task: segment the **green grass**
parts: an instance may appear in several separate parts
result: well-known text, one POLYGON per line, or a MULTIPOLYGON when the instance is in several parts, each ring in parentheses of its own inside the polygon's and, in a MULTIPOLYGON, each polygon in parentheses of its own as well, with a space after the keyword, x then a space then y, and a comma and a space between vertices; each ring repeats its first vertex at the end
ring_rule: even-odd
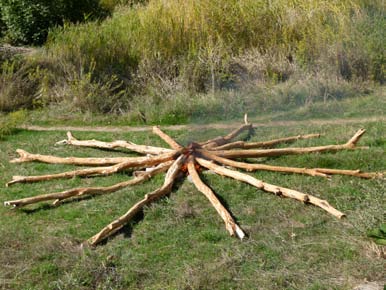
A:
MULTIPOLYGON (((268 182, 300 190, 328 200, 335 207, 347 214, 347 219, 338 220, 318 208, 288 199, 282 199, 233 180, 206 173, 202 177, 216 192, 249 236, 242 242, 228 235, 220 218, 204 197, 188 182, 182 182, 169 196, 146 208, 143 213, 116 235, 95 249, 80 249, 79 244, 124 212, 147 192, 162 184, 162 175, 144 184, 107 195, 65 203, 58 207, 43 203, 16 210, 0 207, 0 265, 0 285, 5 289, 255 289, 257 285, 261 289, 349 289, 366 279, 370 281, 381 281, 383 270, 382 250, 367 235, 368 230, 378 227, 383 221, 385 183, 381 180, 365 180, 347 177, 334 176, 331 180, 302 176, 257 171, 253 175, 268 182)), ((308 167, 357 168, 371 171, 384 170, 385 124, 380 121, 340 125, 316 125, 304 123, 290 127, 259 127, 252 140, 261 140, 302 133, 324 132, 323 138, 298 141, 297 145, 312 145, 344 142, 359 128, 364 127, 368 130, 360 144, 370 146, 369 150, 262 159, 265 163, 308 167)), ((122 156, 123 152, 109 152, 83 148, 52 146, 55 142, 65 137, 63 132, 37 132, 20 130, 0 143, 0 165, 2 172, 0 183, 4 184, 13 175, 33 175, 70 170, 73 166, 30 163, 9 165, 8 160, 15 156, 15 150, 19 147, 31 152, 64 156, 122 156)), ((62 180, 30 184, 18 184, 9 188, 1 187, 0 194, 2 201, 86 185, 107 185, 128 179, 126 173, 108 177, 62 180)), ((157 137, 145 132, 131 133, 95 133, 77 132, 78 139, 100 139, 104 140, 125 139, 140 144, 164 145, 157 137)), ((213 129, 198 132, 172 131, 168 133, 184 144, 192 139, 201 140, 227 132, 213 129)))
MULTIPOLYGON (((334 84, 333 88, 326 88, 330 93, 329 97, 324 101, 322 96, 318 93, 314 93, 314 99, 308 103, 303 100, 307 97, 307 92, 301 91, 296 83, 292 85, 276 86, 262 90, 224 92, 206 95, 197 95, 192 97, 184 96, 176 96, 177 101, 168 101, 157 107, 150 103, 146 114, 150 117, 145 121, 138 119, 135 114, 125 113, 116 115, 112 114, 84 113, 73 111, 70 107, 63 105, 53 105, 43 108, 29 111, 27 115, 27 122, 32 125, 49 126, 125 126, 184 124, 203 124, 217 122, 233 122, 246 113, 252 121, 260 123, 265 122, 289 120, 300 121, 315 119, 364 118, 368 116, 385 116, 386 93, 384 85, 367 92, 363 89, 359 89, 345 97, 341 97, 335 92, 340 83, 334 84)), ((310 83, 308 88, 312 89, 310 83)))

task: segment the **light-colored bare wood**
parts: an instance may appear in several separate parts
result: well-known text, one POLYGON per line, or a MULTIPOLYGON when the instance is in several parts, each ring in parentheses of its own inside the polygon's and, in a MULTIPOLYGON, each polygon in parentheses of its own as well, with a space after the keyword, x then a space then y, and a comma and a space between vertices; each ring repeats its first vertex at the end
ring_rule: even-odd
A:
POLYGON ((329 177, 329 175, 345 175, 352 176, 369 179, 376 178, 383 178, 386 173, 378 172, 363 172, 359 170, 342 170, 338 169, 318 168, 306 168, 288 167, 268 165, 264 164, 248 163, 240 162, 217 156, 211 153, 210 151, 203 150, 199 152, 207 159, 213 160, 219 163, 237 168, 244 169, 248 171, 254 171, 259 170, 289 173, 305 174, 306 175, 324 177, 329 177))
POLYGON ((298 140, 314 138, 318 138, 322 135, 318 134, 309 134, 305 135, 300 135, 282 138, 267 141, 253 142, 238 141, 230 143, 220 146, 211 148, 211 150, 218 150, 241 149, 265 148, 270 148, 275 146, 275 145, 294 142, 298 140))
POLYGON ((178 149, 184 148, 179 144, 172 138, 160 129, 158 126, 154 126, 153 129, 153 133, 157 134, 160 138, 164 140, 171 148, 175 150, 180 150, 178 149))
POLYGON ((204 194, 211 203, 223 220, 225 224, 227 230, 231 236, 236 236, 242 240, 245 236, 245 234, 242 230, 237 224, 227 210, 221 203, 212 190, 203 182, 199 176, 195 167, 194 159, 189 157, 188 164, 188 171, 192 179, 192 181, 198 190, 204 194))
POLYGON ((157 127, 153 127, 153 132, 162 138, 172 149, 140 145, 124 141, 105 142, 96 140, 76 140, 69 131, 67 135, 68 139, 56 143, 104 149, 124 148, 142 154, 153 155, 146 157, 83 158, 73 157, 64 158, 48 155, 32 154, 20 149, 17 151, 21 157, 10 161, 14 163, 33 161, 50 163, 95 166, 99 167, 81 169, 62 173, 37 176, 15 176, 7 185, 22 182, 30 182, 79 176, 109 175, 130 168, 142 170, 134 172, 133 179, 105 187, 82 187, 54 193, 40 195, 4 202, 5 205, 19 207, 40 202, 53 200, 54 205, 60 204, 63 200, 90 195, 107 194, 144 181, 161 172, 167 171, 163 186, 152 192, 147 194, 123 215, 109 224, 84 244, 95 245, 114 234, 127 223, 145 206, 169 193, 176 178, 180 175, 189 173, 195 186, 205 195, 222 218, 229 233, 243 239, 245 234, 213 192, 201 179, 197 170, 198 164, 220 175, 224 175, 249 184, 257 188, 277 195, 294 199, 320 207, 340 219, 344 214, 333 207, 325 200, 294 190, 264 182, 246 174, 217 165, 214 162, 250 171, 255 170, 265 170, 281 172, 307 174, 313 176, 328 177, 333 174, 339 174, 367 178, 384 177, 383 173, 362 172, 358 170, 346 170, 319 168, 303 168, 276 166, 261 164, 250 164, 233 160, 231 158, 259 157, 334 151, 352 149, 363 149, 355 146, 365 131, 361 129, 347 142, 343 144, 298 148, 290 148, 255 150, 249 149, 263 147, 270 147, 282 143, 287 143, 302 139, 319 137, 319 134, 300 135, 261 142, 231 142, 245 130, 253 130, 252 126, 245 116, 245 123, 227 135, 219 137, 200 143, 192 143, 185 148, 157 127), (237 148, 242 150, 228 150, 237 148))
POLYGON ((74 137, 71 132, 67 132, 67 139, 58 142, 54 145, 71 145, 75 146, 96 148, 103 149, 108 149, 112 150, 118 148, 123 148, 135 152, 142 154, 147 154, 156 155, 170 152, 172 150, 166 148, 158 147, 143 145, 138 145, 134 143, 121 140, 118 140, 110 142, 99 141, 94 139, 90 140, 79 140, 74 137))
POLYGON ((270 184, 257 179, 249 175, 236 171, 225 168, 217 165, 210 161, 200 158, 196 158, 196 160, 200 165, 213 171, 217 174, 227 176, 244 182, 256 187, 256 188, 282 196, 295 199, 303 202, 312 204, 321 208, 338 218, 343 218, 344 214, 333 207, 325 200, 320 199, 311 195, 307 194, 294 190, 275 185, 270 184))
POLYGON ((176 159, 167 172, 163 186, 152 192, 145 195, 143 199, 138 202, 133 206, 123 215, 109 224, 105 227, 98 233, 89 239, 86 243, 93 246, 97 244, 101 241, 112 235, 118 231, 126 224, 145 206, 169 193, 176 178, 180 171, 181 167, 185 161, 186 157, 182 155, 176 159))
POLYGON ((344 175, 358 177, 367 179, 380 178, 384 178, 386 174, 386 172, 363 172, 360 170, 345 170, 339 169, 319 168, 314 168, 315 171, 325 174, 330 175, 344 175))
POLYGON ((324 177, 328 177, 328 175, 318 171, 314 169, 302 168, 275 166, 263 164, 249 163, 240 162, 221 157, 211 153, 211 151, 202 150, 200 151, 201 155, 208 159, 213 160, 219 163, 237 168, 244 169, 248 171, 253 171, 260 170, 280 172, 287 173, 293 173, 304 174, 314 176, 324 177))
POLYGON ((247 118, 247 114, 245 114, 244 119, 244 124, 227 135, 225 136, 220 136, 209 140, 205 142, 199 143, 202 147, 207 149, 220 146, 228 143, 238 136, 243 132, 247 130, 251 133, 252 127, 253 129, 252 124, 248 122, 247 118))
POLYGON ((54 205, 57 205, 64 200, 69 198, 80 197, 88 195, 97 195, 106 194, 110 193, 115 192, 126 187, 138 184, 149 179, 158 173, 166 171, 171 165, 174 161, 169 161, 161 164, 163 165, 153 169, 130 180, 118 183, 110 186, 104 187, 86 187, 76 188, 60 192, 39 195, 16 200, 6 201, 4 203, 5 206, 22 207, 28 205, 50 200, 54 200, 54 205))
POLYGON ((10 161, 10 163, 18 163, 38 161, 39 162, 53 164, 65 164, 87 166, 91 166, 112 165, 120 163, 132 161, 133 162, 139 162, 146 161, 148 157, 113 157, 93 158, 71 157, 60 157, 51 155, 47 155, 33 154, 21 149, 17 149, 16 152, 21 156, 10 161))
POLYGON ((13 176, 12 180, 5 185, 9 186, 16 183, 45 181, 50 180, 62 178, 72 178, 76 176, 82 177, 89 176, 103 175, 104 176, 109 175, 131 168, 142 167, 146 167, 165 162, 173 159, 181 153, 177 151, 173 151, 171 152, 156 156, 151 156, 145 157, 141 160, 137 160, 133 161, 131 160, 109 166, 88 168, 65 172, 54 174, 43 175, 35 176, 13 176))
POLYGON ((269 157, 287 155, 293 155, 306 154, 320 152, 335 152, 341 150, 366 149, 369 147, 356 147, 356 144, 359 140, 361 136, 365 133, 365 129, 361 129, 347 142, 343 144, 335 145, 330 145, 310 147, 294 147, 274 149, 268 149, 234 150, 224 150, 212 151, 213 154, 223 157, 228 158, 248 158, 269 157))

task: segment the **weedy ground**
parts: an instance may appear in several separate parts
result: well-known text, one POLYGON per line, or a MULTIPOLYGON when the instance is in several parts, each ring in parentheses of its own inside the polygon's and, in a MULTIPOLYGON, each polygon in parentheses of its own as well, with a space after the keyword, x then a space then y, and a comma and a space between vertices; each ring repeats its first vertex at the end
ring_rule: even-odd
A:
MULTIPOLYGON (((158 187, 164 181, 161 175, 146 183, 111 194, 67 202, 57 207, 43 203, 19 209, 0 207, 0 284, 3 289, 275 289, 350 289, 364 281, 382 281, 384 268, 382 248, 367 237, 366 232, 384 222, 385 180, 366 180, 336 175, 330 180, 314 177, 264 172, 250 173, 268 182, 299 190, 328 200, 333 206, 347 214, 347 219, 339 220, 315 207, 266 193, 234 180, 203 172, 203 178, 215 191, 249 236, 243 241, 228 236, 222 221, 205 197, 186 181, 178 184, 169 196, 146 208, 143 213, 111 239, 94 249, 80 249, 80 243, 94 234, 111 221, 125 212, 146 193, 158 187)), ((257 127, 252 140, 264 140, 304 133, 324 133, 320 139, 297 141, 296 146, 343 143, 359 128, 364 127, 368 131, 361 140, 361 145, 370 146, 369 150, 346 151, 331 153, 258 159, 259 162, 304 167, 358 168, 368 171, 385 171, 386 127, 384 121, 329 125, 306 123, 290 126, 277 126, 257 127)), ((4 184, 14 175, 35 175, 70 170, 73 166, 32 163, 8 164, 18 147, 36 153, 63 156, 122 156, 125 152, 112 152, 81 148, 54 146, 55 141, 65 139, 65 132, 44 132, 17 130, 0 142, 1 201, 63 190, 84 185, 110 185, 130 178, 130 172, 107 177, 50 181, 32 184, 20 184, 5 188, 4 184)), ((164 145, 158 137, 146 132, 124 133, 78 132, 74 135, 80 139, 94 139, 106 140, 125 139, 140 144, 164 145)), ((167 131, 183 145, 193 140, 198 141, 224 134, 226 130, 207 129, 196 131, 167 131)))

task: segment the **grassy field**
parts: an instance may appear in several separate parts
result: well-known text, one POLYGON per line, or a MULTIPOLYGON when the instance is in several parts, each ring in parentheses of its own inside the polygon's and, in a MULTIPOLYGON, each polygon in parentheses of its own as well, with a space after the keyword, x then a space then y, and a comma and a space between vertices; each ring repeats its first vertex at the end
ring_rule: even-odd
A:
MULTIPOLYGON (((129 114, 118 114, 113 117, 109 114, 97 114, 89 112, 82 113, 75 111, 64 105, 54 105, 22 113, 19 117, 20 123, 24 122, 29 125, 46 126, 139 126, 145 125, 204 124, 217 122, 228 123, 237 121, 245 112, 253 122, 284 121, 290 120, 295 121, 306 121, 310 119, 363 118, 374 116, 381 116, 386 117, 386 86, 375 87, 368 93, 358 92, 348 97, 341 98, 330 96, 325 102, 318 91, 312 100, 306 103, 307 92, 300 91, 298 87, 289 86, 285 89, 275 87, 271 93, 253 91, 248 93, 244 91, 220 92, 213 95, 197 96, 193 99, 183 98, 176 103, 166 103, 156 107, 149 105, 149 110, 154 110, 154 119, 138 121, 129 114), (200 99, 200 104, 194 102, 200 99), (189 106, 193 107, 187 110, 189 106), (162 112, 162 109, 168 110, 162 112)), ((312 86, 310 86, 304 90, 313 90, 312 86)), ((3 115, 0 113, 0 122, 3 115)))
MULTIPOLYGON (((203 195, 196 191, 193 185, 186 181, 177 185, 171 195, 146 208, 142 214, 106 243, 92 249, 80 249, 80 243, 94 234, 111 221, 122 214, 146 193, 159 186, 164 181, 161 175, 149 182, 111 194, 77 201, 67 202, 57 207, 44 203, 15 210, 0 206, 0 265, 0 287, 4 289, 306 289, 350 289, 364 281, 382 281, 384 266, 382 248, 365 235, 369 229, 378 227, 384 220, 385 180, 366 180, 348 177, 335 176, 330 180, 306 176, 261 172, 251 174, 270 183, 300 190, 328 200, 333 206, 347 214, 347 219, 338 220, 318 208, 268 194, 236 181, 203 172, 203 179, 208 182, 248 234, 248 238, 241 242, 228 236, 222 221, 203 195)), ((368 130, 360 143, 371 147, 367 150, 261 159, 265 163, 305 167, 358 168, 368 171, 385 171, 385 124, 381 122, 358 123, 330 125, 303 123, 289 127, 277 126, 257 128, 252 140, 264 140, 301 133, 324 133, 321 139, 298 141, 295 146, 337 143, 345 142, 356 130, 363 127, 368 130)), ((10 180, 12 175, 34 175, 69 170, 72 166, 31 163, 9 165, 8 160, 14 157, 17 147, 36 153, 63 156, 123 156, 124 152, 109 152, 92 149, 52 146, 55 142, 65 138, 65 132, 42 132, 17 130, 0 142, 1 185, 10 180)), ((1 201, 62 190, 83 185, 110 185, 131 177, 129 173, 107 177, 53 181, 31 184, 19 184, 6 188, 2 185, 0 191, 1 201)), ((127 133, 77 132, 75 136, 82 140, 94 138, 104 140, 125 139, 140 144, 163 145, 162 141, 147 132, 127 133)), ((192 140, 204 140, 227 132, 213 129, 194 131, 169 131, 170 135, 185 144, 192 140)))

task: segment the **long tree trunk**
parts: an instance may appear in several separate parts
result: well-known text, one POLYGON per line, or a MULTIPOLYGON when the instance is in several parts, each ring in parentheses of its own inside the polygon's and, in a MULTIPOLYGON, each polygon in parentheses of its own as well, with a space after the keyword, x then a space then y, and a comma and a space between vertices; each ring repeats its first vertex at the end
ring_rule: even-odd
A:
POLYGON ((338 218, 341 218, 346 215, 332 207, 326 200, 323 200, 308 194, 303 193, 298 191, 267 183, 257 179, 249 175, 228 169, 217 165, 212 162, 206 160, 201 158, 196 158, 197 162, 201 165, 213 171, 218 174, 223 175, 242 181, 258 188, 265 191, 273 193, 273 194, 295 199, 306 203, 310 203, 319 207, 330 213, 338 218))

